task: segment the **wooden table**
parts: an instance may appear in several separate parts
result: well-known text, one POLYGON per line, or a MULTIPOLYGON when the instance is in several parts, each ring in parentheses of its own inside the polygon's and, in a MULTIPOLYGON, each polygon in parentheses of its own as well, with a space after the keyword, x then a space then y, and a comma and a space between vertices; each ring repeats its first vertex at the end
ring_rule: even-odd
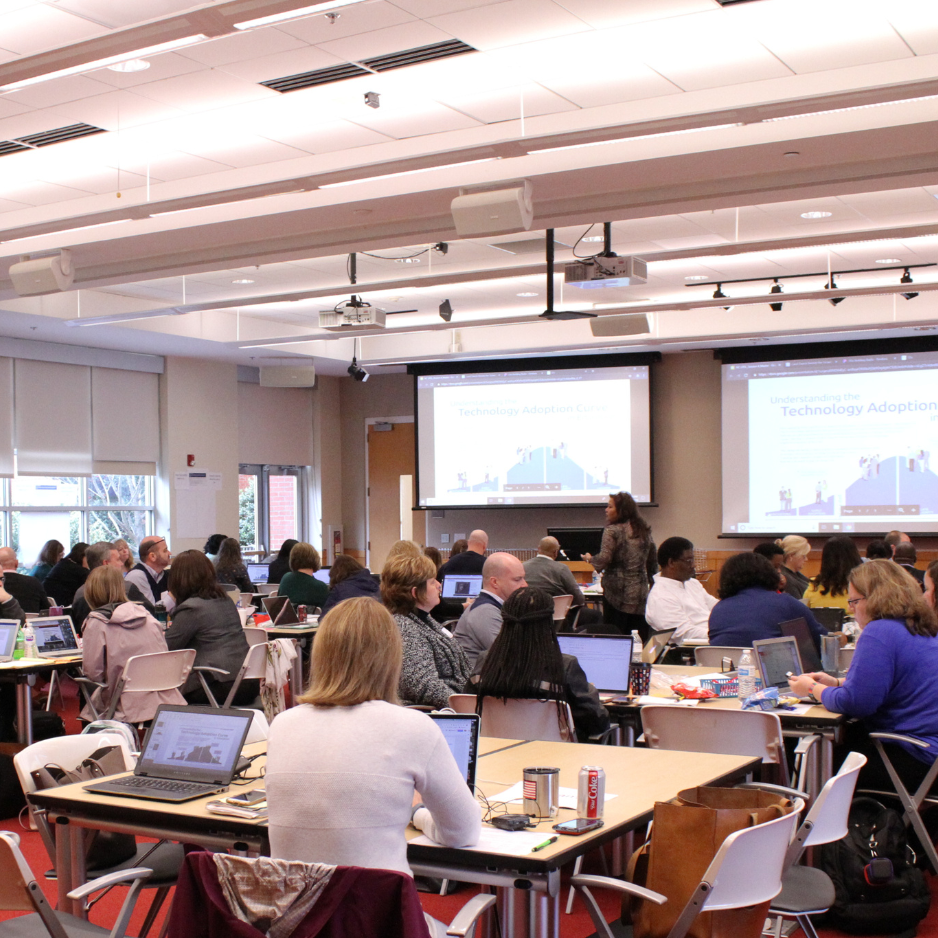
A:
POLYGON ((0 663, 0 681, 15 684, 17 699, 17 736, 20 743, 26 745, 32 744, 33 738, 31 687, 35 685, 37 675, 44 672, 59 671, 82 664, 81 653, 57 658, 26 658, 0 663))
MULTIPOLYGON (((706 784, 729 784, 745 776, 759 761, 749 757, 687 753, 574 744, 482 738, 476 785, 489 798, 521 780, 523 768, 534 765, 558 766, 561 786, 575 788, 582 764, 602 764, 606 770, 606 792, 618 796, 606 803, 604 828, 578 837, 559 837, 557 842, 538 852, 521 856, 410 843, 407 856, 415 873, 482 884, 497 890, 503 934, 557 938, 559 931, 560 868, 580 856, 650 821, 656 801, 672 799, 680 790, 706 784)), ((66 893, 85 881, 83 828, 105 829, 201 844, 214 849, 233 850, 258 855, 268 850, 266 823, 208 814, 204 805, 216 795, 178 805, 88 793, 78 784, 29 794, 29 802, 47 811, 57 830, 58 909, 75 910, 66 893)), ((536 827, 548 837, 553 822, 575 816, 575 811, 562 809, 557 818, 541 821, 536 827)), ((408 828, 408 840, 418 838, 419 832, 408 828)), ((260 760, 256 761, 251 775, 258 773, 260 760)), ((520 814, 520 804, 510 809, 520 814)))

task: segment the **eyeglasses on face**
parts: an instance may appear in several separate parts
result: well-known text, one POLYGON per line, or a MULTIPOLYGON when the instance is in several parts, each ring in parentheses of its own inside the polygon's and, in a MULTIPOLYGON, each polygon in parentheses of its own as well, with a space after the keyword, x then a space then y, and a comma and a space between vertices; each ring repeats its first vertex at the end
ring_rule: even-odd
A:
POLYGON ((847 601, 849 606, 853 608, 861 601, 862 601, 867 597, 862 597, 862 596, 854 599, 848 599, 847 601))

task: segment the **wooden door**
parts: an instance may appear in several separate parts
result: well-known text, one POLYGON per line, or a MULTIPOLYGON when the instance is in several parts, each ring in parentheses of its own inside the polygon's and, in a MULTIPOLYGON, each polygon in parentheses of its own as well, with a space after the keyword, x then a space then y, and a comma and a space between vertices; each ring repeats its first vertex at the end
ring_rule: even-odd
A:
POLYGON ((368 427, 368 545, 369 568, 376 573, 381 572, 389 547, 400 538, 400 476, 405 475, 413 476, 415 471, 415 446, 414 423, 391 423, 391 430, 376 430, 373 424, 368 427))

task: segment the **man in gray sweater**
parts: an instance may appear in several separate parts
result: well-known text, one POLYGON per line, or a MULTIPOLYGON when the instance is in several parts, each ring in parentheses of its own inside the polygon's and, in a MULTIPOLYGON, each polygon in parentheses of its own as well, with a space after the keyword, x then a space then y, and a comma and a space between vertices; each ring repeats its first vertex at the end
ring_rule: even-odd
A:
POLYGON ((474 667, 476 659, 481 653, 491 647, 502 626, 501 605, 514 591, 527 585, 524 568, 520 560, 506 552, 497 552, 487 558, 482 570, 483 588, 479 595, 460 618, 455 630, 454 636, 468 658, 470 666, 474 667))

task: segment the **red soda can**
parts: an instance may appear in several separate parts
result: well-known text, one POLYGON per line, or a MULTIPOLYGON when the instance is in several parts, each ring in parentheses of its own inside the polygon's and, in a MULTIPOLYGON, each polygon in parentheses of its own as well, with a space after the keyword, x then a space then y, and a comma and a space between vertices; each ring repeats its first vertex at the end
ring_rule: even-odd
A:
POLYGON ((297 606, 297 617, 299 622, 307 622, 307 609, 306 605, 301 604, 297 606))
POLYGON ((602 818, 604 813, 605 777, 605 772, 603 768, 598 766, 583 766, 579 772, 578 783, 578 793, 577 816, 581 818, 602 818))

